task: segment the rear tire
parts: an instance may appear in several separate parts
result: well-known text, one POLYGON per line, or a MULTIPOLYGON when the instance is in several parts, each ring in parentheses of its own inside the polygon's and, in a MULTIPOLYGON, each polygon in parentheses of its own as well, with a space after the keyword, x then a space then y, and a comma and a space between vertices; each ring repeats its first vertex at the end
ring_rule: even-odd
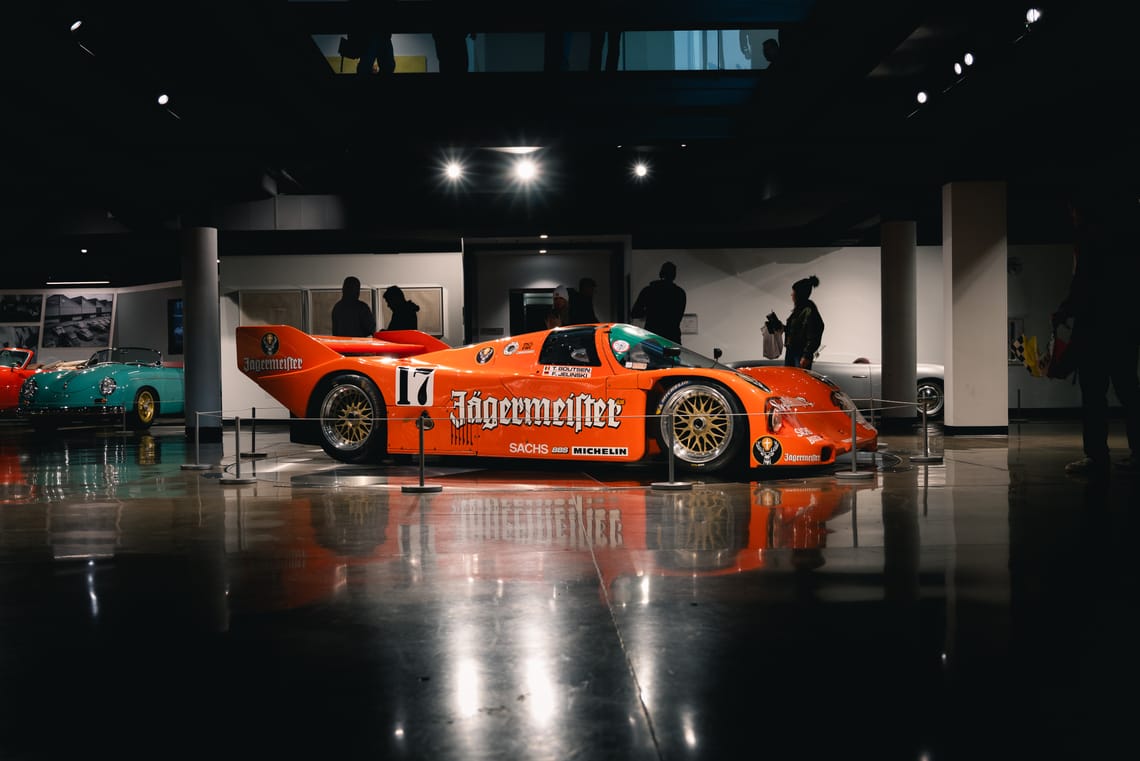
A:
POLYGON ((387 433, 386 410, 382 396, 374 383, 363 375, 346 373, 332 377, 321 384, 314 395, 311 404, 311 417, 319 418, 320 445, 330 457, 345 463, 358 464, 378 461, 386 451, 387 433))
POLYGON ((657 409, 659 416, 658 441, 666 455, 670 452, 683 469, 694 472, 714 472, 724 470, 735 462, 745 449, 742 440, 747 434, 748 422, 744 415, 742 405, 728 389, 718 382, 702 380, 682 381, 666 391, 657 409))

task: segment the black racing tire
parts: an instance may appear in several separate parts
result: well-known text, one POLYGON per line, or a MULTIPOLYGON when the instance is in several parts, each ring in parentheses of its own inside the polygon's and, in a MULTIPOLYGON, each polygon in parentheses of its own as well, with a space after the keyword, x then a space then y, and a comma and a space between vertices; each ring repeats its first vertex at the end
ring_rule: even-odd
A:
POLYGON ((127 411, 126 420, 128 428, 132 430, 145 430, 150 428, 158 414, 159 408, 159 400, 157 392, 149 387, 142 387, 136 393, 131 408, 127 411))
POLYGON ((328 378, 319 385, 310 401, 310 417, 318 419, 321 446, 330 457, 344 463, 355 464, 378 462, 387 450, 387 435, 386 408, 381 393, 371 380, 361 374, 345 373, 328 378))
POLYGON ((941 418, 945 409, 944 387, 942 381, 935 379, 919 379, 917 387, 918 415, 922 416, 922 405, 925 400, 928 404, 926 413, 928 418, 941 418))
POLYGON ((658 442, 666 455, 672 451, 676 465, 687 471, 709 473, 724 470, 735 463, 744 451, 749 426, 740 401, 725 386, 715 381, 703 379, 692 379, 676 384, 665 391, 656 411, 660 415, 657 433, 658 442))

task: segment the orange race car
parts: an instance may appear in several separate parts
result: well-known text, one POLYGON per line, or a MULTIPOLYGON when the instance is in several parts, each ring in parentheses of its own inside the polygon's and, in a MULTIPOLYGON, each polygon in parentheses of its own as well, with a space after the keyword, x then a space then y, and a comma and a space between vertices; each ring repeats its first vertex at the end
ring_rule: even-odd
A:
POLYGON ((378 462, 385 454, 418 454, 424 454, 632 463, 671 451, 679 468, 710 473, 736 464, 751 467, 820 466, 851 450, 854 415, 856 449, 875 450, 878 432, 859 414, 850 398, 837 387, 805 371, 782 368, 752 368, 749 376, 640 328, 626 324, 591 324, 552 329, 453 348, 420 331, 380 331, 370 338, 315 336, 286 325, 238 326, 236 348, 238 368, 288 409, 293 417, 317 427, 322 448, 332 457, 346 463, 378 462))

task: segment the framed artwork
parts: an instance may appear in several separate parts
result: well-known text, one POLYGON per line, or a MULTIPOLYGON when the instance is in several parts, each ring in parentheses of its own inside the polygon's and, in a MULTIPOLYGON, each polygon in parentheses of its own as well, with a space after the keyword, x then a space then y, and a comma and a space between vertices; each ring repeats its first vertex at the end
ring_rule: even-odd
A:
POLYGON ((290 290, 240 291, 239 296, 239 325, 288 325, 304 331, 302 290, 290 290))
POLYGON ((105 348, 109 346, 115 294, 68 295, 59 293, 46 296, 43 311, 43 328, 41 342, 42 348, 75 347, 105 348))
POLYGON ((39 323, 42 317, 43 295, 38 293, 36 294, 10 294, 0 295, 0 323, 39 323))
MULTIPOLYGON (((333 306, 341 299, 342 291, 338 289, 315 289, 309 291, 309 324, 308 333, 315 335, 331 335, 332 331, 331 314, 333 306)), ((359 300, 366 304, 376 313, 374 300, 375 296, 374 289, 362 287, 360 293, 359 300)), ((377 324, 379 329, 380 323, 378 319, 377 324)))
POLYGON ((0 325, 0 346, 6 346, 38 350, 40 335, 40 325, 0 325))
MULTIPOLYGON (((400 286, 406 299, 419 305, 420 309, 417 315, 418 330, 437 337, 442 337, 444 333, 443 286, 400 286)), ((392 317, 391 311, 381 297, 380 311, 377 316, 378 329, 385 329, 392 317)), ((383 289, 377 289, 378 293, 383 293, 383 289)))

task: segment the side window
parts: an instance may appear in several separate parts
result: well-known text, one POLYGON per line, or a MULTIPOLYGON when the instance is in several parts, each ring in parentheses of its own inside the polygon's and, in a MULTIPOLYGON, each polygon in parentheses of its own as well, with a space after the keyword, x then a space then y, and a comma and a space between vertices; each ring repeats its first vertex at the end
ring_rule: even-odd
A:
POLYGON ((586 327, 552 331, 544 343, 539 356, 539 363, 553 365, 575 365, 600 366, 601 362, 596 350, 595 331, 594 327, 586 327))

